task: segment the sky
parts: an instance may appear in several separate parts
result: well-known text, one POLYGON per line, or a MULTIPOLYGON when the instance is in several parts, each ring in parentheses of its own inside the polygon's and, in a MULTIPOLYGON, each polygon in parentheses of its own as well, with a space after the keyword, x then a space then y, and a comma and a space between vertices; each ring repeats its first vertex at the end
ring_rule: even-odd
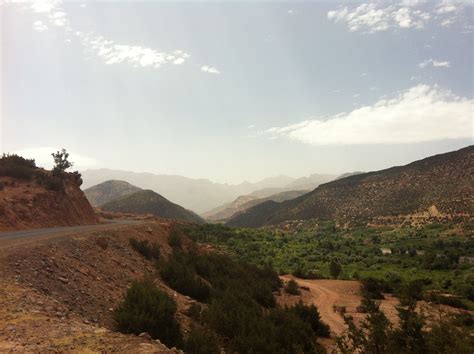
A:
POLYGON ((50 166, 50 152, 65 147, 78 169, 107 168, 210 179, 217 182, 238 183, 282 174, 295 177, 318 173, 341 173, 353 171, 370 171, 408 163, 424 157, 465 147, 473 142, 474 83, 473 70, 473 6, 470 2, 409 0, 368 2, 308 1, 206 1, 167 2, 159 1, 73 1, 51 0, 22 2, 11 0, 0 0, 0 150, 35 158, 39 165, 50 166))

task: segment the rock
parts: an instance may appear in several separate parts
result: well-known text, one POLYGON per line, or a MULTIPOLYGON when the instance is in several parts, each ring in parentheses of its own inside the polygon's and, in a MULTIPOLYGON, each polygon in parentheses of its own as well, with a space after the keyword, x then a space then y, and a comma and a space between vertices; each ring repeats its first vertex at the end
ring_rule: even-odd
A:
POLYGON ((109 331, 105 328, 99 328, 94 330, 94 334, 104 334, 108 332, 109 331))
POLYGON ((66 284, 70 281, 67 279, 67 278, 59 276, 58 279, 62 282, 66 284))
POLYGON ((143 332, 138 335, 138 336, 142 338, 150 340, 152 339, 150 335, 146 332, 143 332))

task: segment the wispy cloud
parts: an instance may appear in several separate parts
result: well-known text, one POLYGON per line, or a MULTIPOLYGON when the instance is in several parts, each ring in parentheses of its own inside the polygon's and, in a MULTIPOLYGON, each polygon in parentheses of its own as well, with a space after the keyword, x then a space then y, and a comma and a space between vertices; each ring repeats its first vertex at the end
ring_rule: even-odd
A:
POLYGON ((419 67, 421 68, 425 68, 429 66, 441 68, 450 68, 450 66, 451 66, 449 61, 438 61, 430 58, 418 64, 419 67))
MULTIPOLYGON (((42 32, 46 31, 52 27, 60 28, 64 31, 65 37, 65 43, 70 44, 75 38, 84 48, 86 53, 90 56, 94 56, 107 65, 118 64, 129 64, 135 67, 150 68, 156 69, 166 65, 182 65, 190 58, 190 54, 181 49, 177 49, 170 52, 139 45, 134 45, 117 43, 113 40, 104 37, 93 32, 86 32, 73 30, 68 15, 63 6, 63 0, 35 0, 22 2, 18 0, 7 0, 2 3, 9 4, 20 4, 22 8, 27 9, 41 16, 42 20, 35 21, 32 26, 35 31, 42 32)), ((213 74, 221 74, 215 67, 206 66, 202 66, 201 71, 207 72, 213 74)), ((84 9, 87 5, 83 3, 78 5, 84 9)))
POLYGON ((326 118, 317 118, 284 127, 272 127, 265 132, 272 137, 283 137, 309 144, 316 145, 351 144, 395 144, 412 143, 450 139, 470 138, 473 136, 472 113, 474 109, 474 100, 457 96, 447 90, 443 90, 436 86, 418 85, 403 92, 393 99, 381 99, 373 105, 358 108, 348 113, 344 113, 326 118))
POLYGON ((95 55, 107 65, 125 63, 129 63, 136 67, 145 67, 158 68, 166 64, 170 64, 179 65, 185 62, 190 56, 190 55, 181 50, 176 50, 171 53, 157 51, 148 47, 118 44, 101 36, 88 35, 80 32, 76 32, 86 50, 95 55))
POLYGON ((33 23, 33 28, 35 31, 42 32, 48 30, 48 27, 43 22, 38 20, 33 23))
POLYGON ((344 6, 337 9, 329 11, 327 14, 328 19, 337 23, 345 23, 351 32, 356 32, 373 33, 385 31, 394 28, 408 29, 410 28, 419 29, 423 28, 430 22, 446 27, 450 26, 458 20, 466 6, 470 6, 466 3, 445 0, 436 2, 431 2, 411 0, 406 0, 397 3, 379 2, 375 2, 363 3, 357 6, 344 6))
POLYGON ((212 74, 220 74, 220 71, 214 67, 206 65, 205 65, 201 67, 201 71, 204 72, 212 74))

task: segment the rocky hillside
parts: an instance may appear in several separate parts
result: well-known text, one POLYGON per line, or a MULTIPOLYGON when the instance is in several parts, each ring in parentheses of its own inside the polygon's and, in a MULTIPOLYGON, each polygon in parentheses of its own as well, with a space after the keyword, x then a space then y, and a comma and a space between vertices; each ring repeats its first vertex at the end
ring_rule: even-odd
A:
POLYGON ((248 227, 257 227, 275 224, 288 220, 321 219, 334 219, 344 221, 366 220, 375 217, 405 215, 424 212, 434 205, 440 213, 445 215, 466 214, 473 214, 474 181, 472 177, 474 172, 474 145, 459 150, 426 158, 404 166, 373 172, 354 175, 321 185, 313 191, 295 199, 279 203, 271 201, 260 204, 233 218, 227 224, 231 226, 248 227))
POLYGON ((92 206, 100 206, 113 200, 121 197, 135 193, 142 189, 127 182, 119 180, 109 180, 84 190, 84 193, 87 198, 92 206))
POLYGON ((203 219, 196 214, 168 200, 162 196, 150 190, 141 190, 141 191, 115 199, 101 206, 101 209, 105 211, 136 214, 150 214, 161 218, 174 219, 191 222, 202 223, 203 219))
POLYGON ((257 198, 252 195, 240 196, 234 201, 232 203, 228 203, 218 208, 214 209, 207 213, 203 215, 207 220, 212 221, 226 221, 231 218, 239 214, 244 212, 250 208, 268 201, 280 202, 292 199, 304 194, 308 191, 296 191, 285 191, 274 194, 264 198, 257 198))
POLYGON ((88 201, 79 187, 82 182, 80 175, 71 173, 64 173, 62 177, 56 177, 49 171, 37 168, 33 160, 27 160, 15 155, 0 157, 0 231, 46 227, 67 226, 98 223, 98 219, 88 201))

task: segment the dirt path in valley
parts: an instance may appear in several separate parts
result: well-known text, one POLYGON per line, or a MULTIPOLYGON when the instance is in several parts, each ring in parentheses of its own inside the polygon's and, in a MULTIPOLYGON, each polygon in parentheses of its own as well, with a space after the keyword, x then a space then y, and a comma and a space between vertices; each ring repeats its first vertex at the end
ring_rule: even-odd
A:
MULTIPOLYGON (((356 323, 362 320, 366 314, 357 313, 357 308, 360 304, 361 298, 360 293, 360 282, 348 280, 330 280, 326 279, 316 280, 299 279, 292 276, 282 276, 281 278, 285 281, 292 279, 296 280, 300 286, 307 287, 309 291, 302 289, 301 299, 304 303, 316 305, 320 313, 322 320, 329 325, 332 333, 338 335, 344 332, 346 328, 343 317, 340 313, 334 311, 333 306, 344 306, 346 309, 346 314, 353 316, 356 323)), ((388 295, 387 298, 381 302, 381 307, 388 318, 392 321, 396 319, 396 311, 395 307, 398 303, 397 299, 388 295)), ((300 299, 295 297, 294 302, 300 299)))

